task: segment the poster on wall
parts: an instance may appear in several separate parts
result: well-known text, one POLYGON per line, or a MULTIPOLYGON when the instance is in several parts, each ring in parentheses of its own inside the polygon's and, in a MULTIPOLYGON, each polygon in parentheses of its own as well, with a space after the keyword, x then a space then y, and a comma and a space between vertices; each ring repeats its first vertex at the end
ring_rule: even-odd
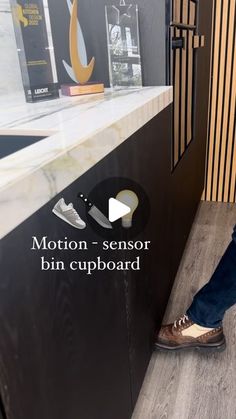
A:
POLYGON ((49 48, 48 47, 48 36, 47 32, 43 0, 35 0, 31 1, 19 0, 10 0, 16 39, 17 48, 21 70, 23 85, 27 102, 32 102, 57 98, 59 95, 57 84, 53 74, 49 48))

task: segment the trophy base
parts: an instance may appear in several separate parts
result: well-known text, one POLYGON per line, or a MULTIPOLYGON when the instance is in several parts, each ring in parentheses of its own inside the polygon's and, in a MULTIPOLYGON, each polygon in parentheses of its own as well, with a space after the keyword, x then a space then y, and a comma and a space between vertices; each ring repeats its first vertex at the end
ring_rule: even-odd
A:
POLYGON ((69 96, 76 96, 94 94, 103 93, 104 91, 104 84, 102 83, 88 83, 86 84, 80 85, 72 84, 74 85, 65 84, 61 85, 61 91, 62 95, 69 96))

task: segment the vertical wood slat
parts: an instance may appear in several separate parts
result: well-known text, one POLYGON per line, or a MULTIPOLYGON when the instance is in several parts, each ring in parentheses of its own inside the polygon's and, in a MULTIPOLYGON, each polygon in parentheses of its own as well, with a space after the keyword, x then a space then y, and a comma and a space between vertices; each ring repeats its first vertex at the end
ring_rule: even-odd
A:
POLYGON ((224 185, 226 177, 225 175, 227 159, 226 158, 228 150, 228 143, 230 142, 232 145, 232 137, 229 132, 228 127, 228 116, 230 113, 231 104, 230 101, 230 96, 232 80, 231 81, 232 67, 227 63, 232 63, 233 57, 233 31, 229 29, 232 28, 234 24, 235 3, 229 0, 227 22, 226 48, 226 54, 224 72, 224 92, 223 107, 221 125, 221 136, 222 140, 219 170, 218 175, 219 176, 218 181, 219 186, 218 191, 218 200, 223 200, 224 185), (230 141, 226 140, 228 135, 230 141))
MULTIPOLYGON (((174 154, 173 163, 174 167, 178 162, 179 154, 179 104, 180 88, 179 83, 180 65, 180 61, 179 57, 180 57, 179 51, 176 51, 175 57, 174 60, 174 110, 175 108, 174 115, 174 154)), ((178 30, 174 29, 174 36, 179 36, 177 32, 179 32, 178 30)))
POLYGON ((214 142, 215 138, 215 126, 217 107, 217 93, 218 89, 217 82, 218 68, 219 56, 220 34, 221 12, 221 0, 215 0, 215 16, 214 27, 213 40, 212 63, 212 82, 211 86, 210 107, 210 112, 209 123, 210 127, 208 143, 208 160, 207 183, 207 200, 212 200, 212 171, 214 164, 214 152, 215 146, 214 142))
MULTIPOLYGON (((181 143, 180 154, 182 155, 184 152, 186 147, 185 143, 186 135, 186 86, 187 64, 187 47, 188 49, 187 40, 187 31, 185 30, 181 30, 181 35, 185 40, 185 46, 181 51, 181 57, 182 61, 181 65, 182 69, 181 74, 181 118, 180 122, 181 126, 181 143)), ((182 3, 182 9, 181 14, 183 23, 187 23, 188 17, 188 12, 189 0, 183 0, 182 3)))
POLYGON ((215 9, 213 27, 212 66, 212 80, 210 94, 209 123, 206 178, 204 198, 206 200, 229 202, 236 202, 236 142, 235 121, 236 99, 236 52, 235 31, 236 19, 235 21, 236 9, 235 0, 215 0, 215 9))
POLYGON ((224 89, 224 74, 225 70, 224 67, 226 56, 226 44, 227 22, 228 8, 229 4, 229 0, 224 0, 221 4, 221 32, 219 48, 219 59, 217 71, 218 72, 217 79, 217 101, 216 105, 217 107, 216 111, 215 130, 214 132, 215 136, 215 149, 214 151, 215 155, 213 169, 213 178, 212 197, 213 201, 217 201, 218 191, 218 173, 219 163, 221 151, 221 146, 224 140, 221 136, 221 127, 223 107, 224 89))
MULTIPOLYGON (((189 53, 188 60, 188 93, 187 98, 188 96, 187 113, 187 145, 189 144, 192 139, 193 134, 192 119, 192 107, 193 85, 193 52, 192 45, 194 32, 193 31, 189 31, 188 40, 188 55, 189 53)), ((196 5, 191 0, 189 3, 189 23, 190 25, 194 25, 195 21, 196 11, 196 5)))
MULTIPOLYGON (((180 76, 180 51, 176 49, 175 56, 175 65, 174 74, 175 78, 174 83, 174 110, 175 108, 174 117, 174 154, 173 163, 174 167, 178 162, 179 156, 179 115, 180 111, 179 108, 180 86, 179 80, 180 76)), ((177 22, 181 21, 180 20, 180 10, 181 8, 180 4, 180 0, 174 0, 173 3, 173 8, 175 20, 177 22)), ((180 31, 179 29, 175 29, 175 37, 179 37, 180 35, 180 31)))

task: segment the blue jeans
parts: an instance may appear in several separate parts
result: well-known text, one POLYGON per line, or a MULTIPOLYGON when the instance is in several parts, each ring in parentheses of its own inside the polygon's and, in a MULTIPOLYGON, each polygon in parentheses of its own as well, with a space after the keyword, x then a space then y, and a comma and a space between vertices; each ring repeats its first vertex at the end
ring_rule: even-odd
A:
POLYGON ((227 309, 236 304, 236 225, 233 232, 232 240, 225 252, 210 280, 195 296, 191 305, 187 311, 187 315, 196 323, 202 326, 215 328, 221 326, 224 315, 227 309))

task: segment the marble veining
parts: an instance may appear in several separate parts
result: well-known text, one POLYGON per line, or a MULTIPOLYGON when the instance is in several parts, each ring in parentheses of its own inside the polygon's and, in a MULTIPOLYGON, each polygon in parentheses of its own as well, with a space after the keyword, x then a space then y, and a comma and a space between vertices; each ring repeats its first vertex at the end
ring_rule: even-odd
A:
POLYGON ((64 97, 56 100, 34 104, 25 104, 24 97, 20 92, 13 96, 0 97, 0 106, 2 110, 0 114, 0 134, 33 134, 47 133, 47 138, 0 160, 0 197, 1 219, 5 221, 0 226, 0 237, 4 236, 26 219, 117 147, 172 102, 172 87, 146 87, 138 90, 125 90, 114 92, 110 89, 106 90, 105 94, 73 98, 64 97))

